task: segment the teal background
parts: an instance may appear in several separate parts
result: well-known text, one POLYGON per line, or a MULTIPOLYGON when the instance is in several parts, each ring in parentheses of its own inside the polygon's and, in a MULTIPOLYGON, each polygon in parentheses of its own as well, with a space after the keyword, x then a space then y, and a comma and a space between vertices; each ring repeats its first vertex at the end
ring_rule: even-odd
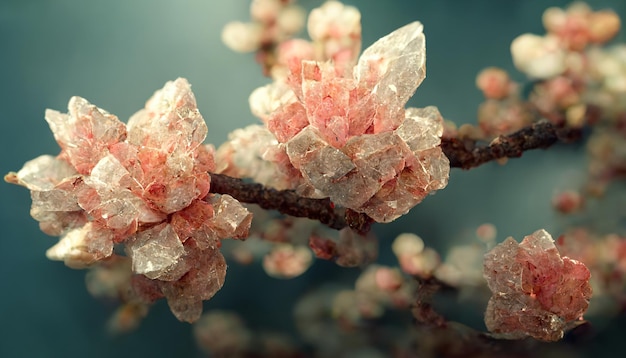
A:
MULTIPOLYGON (((44 153, 57 154, 58 148, 43 117, 45 107, 65 111, 70 96, 79 95, 125 120, 167 81, 184 76, 192 83, 199 107, 209 125, 208 142, 219 145, 231 130, 257 121, 248 111, 247 97, 253 89, 266 83, 251 55, 234 54, 219 42, 221 27, 230 20, 248 20, 248 1, 152 0, 119 1, 39 0, 0 0, 0 172, 17 171, 24 162, 44 153)), ((43 234, 29 215, 30 198, 27 190, 0 182, 0 357, 190 357, 201 356, 193 341, 190 325, 178 323, 161 301, 135 333, 111 338, 103 326, 115 306, 91 298, 84 288, 84 272, 71 270, 61 263, 48 261, 43 254, 57 240, 43 234)), ((474 85, 475 73, 487 66, 498 66, 513 71, 509 50, 510 41, 522 32, 543 33, 541 14, 547 6, 564 6, 568 1, 519 0, 515 1, 480 0, 396 1, 367 0, 346 2, 357 5, 362 12, 364 46, 410 21, 423 21, 427 38, 427 78, 409 104, 416 106, 437 105, 444 116, 460 124, 475 122, 476 108, 482 99, 474 85)), ((497 225, 499 241, 510 235, 519 238, 543 227, 557 236, 565 222, 552 212, 549 199, 557 188, 574 188, 583 181, 584 148, 572 146, 528 153, 503 167, 493 163, 468 172, 452 169, 449 186, 394 223, 376 228, 381 237, 381 262, 394 262, 389 254, 389 240, 402 231, 416 232, 441 252, 485 221, 497 225)), ((230 267, 225 286, 204 308, 225 308, 240 311, 253 327, 289 330, 291 326, 291 304, 303 292, 332 277, 354 277, 356 272, 320 262, 306 275, 288 282, 267 278, 259 267, 230 267)), ((601 336, 587 345, 595 353, 611 345, 623 330, 624 324, 599 329, 601 336)), ((594 8, 611 7, 626 21, 626 2, 622 0, 593 1, 594 8)), ((480 320, 480 309, 458 315, 480 320)), ((302 1, 305 6, 314 7, 322 1, 302 1)))

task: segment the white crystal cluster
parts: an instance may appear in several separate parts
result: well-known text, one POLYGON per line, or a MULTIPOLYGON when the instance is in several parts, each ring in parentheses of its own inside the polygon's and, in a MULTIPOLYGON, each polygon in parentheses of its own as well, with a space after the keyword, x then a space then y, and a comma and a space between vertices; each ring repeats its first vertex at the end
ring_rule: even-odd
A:
POLYGON ((405 109, 406 103, 425 77, 425 40, 422 23, 413 22, 382 38, 365 50, 352 70, 343 70, 331 62, 302 61, 292 62, 291 73, 287 81, 278 81, 256 90, 250 97, 252 111, 262 119, 280 143, 278 147, 289 159, 276 155, 284 173, 297 172, 298 176, 292 177, 292 186, 303 195, 313 197, 329 197, 334 203, 367 214, 378 222, 389 222, 404 214, 431 192, 446 187, 450 164, 439 146, 443 128, 443 120, 436 107, 405 109))
POLYGON ((112 256, 115 244, 122 246, 132 262, 132 271, 149 282, 134 287, 140 297, 143 290, 154 290, 166 297, 173 312, 180 320, 193 321, 201 315, 202 301, 211 298, 222 286, 226 270, 224 258, 218 249, 221 239, 246 237, 252 216, 239 202, 227 195, 217 196, 208 195, 210 184, 208 172, 215 169, 211 147, 201 145, 208 131, 198 108, 189 84, 185 79, 176 79, 155 93, 143 109, 135 114, 126 125, 110 114, 79 97, 72 97, 67 114, 47 109, 46 118, 62 151, 57 157, 44 155, 26 163, 21 171, 7 175, 7 180, 28 187, 33 198, 31 213, 47 234, 61 236, 61 240, 46 253, 50 259, 64 261, 69 267, 80 268, 90 266, 112 256))

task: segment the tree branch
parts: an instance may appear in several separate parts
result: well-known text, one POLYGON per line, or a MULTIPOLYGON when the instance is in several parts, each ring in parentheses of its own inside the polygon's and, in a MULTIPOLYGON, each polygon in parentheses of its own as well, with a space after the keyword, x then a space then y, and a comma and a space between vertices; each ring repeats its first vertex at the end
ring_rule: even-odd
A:
POLYGON ((495 139, 487 146, 476 146, 476 142, 472 140, 465 140, 457 138, 442 138, 441 146, 444 153, 450 161, 450 166, 464 169, 468 169, 479 166, 487 162, 503 158, 512 158, 521 157, 524 151, 535 149, 544 149, 549 147, 560 141, 568 143, 577 140, 581 137, 582 131, 578 129, 557 126, 545 120, 542 120, 511 134, 505 136, 501 135, 495 139))
POLYGON ((426 279, 418 277, 414 277, 418 284, 418 287, 415 293, 415 299, 411 310, 417 324, 433 327, 442 327, 446 325, 446 319, 433 308, 434 296, 440 288, 444 287, 448 288, 450 287, 434 277, 426 279))
POLYGON ((211 179, 210 192, 230 195, 241 202, 257 204, 263 209, 276 210, 284 214, 296 217, 304 217, 318 221, 334 229, 338 230, 349 227, 362 234, 367 233, 374 221, 366 215, 349 209, 335 208, 329 198, 315 199, 301 197, 292 190, 278 190, 266 187, 257 183, 248 183, 240 179, 220 174, 210 173, 211 179))

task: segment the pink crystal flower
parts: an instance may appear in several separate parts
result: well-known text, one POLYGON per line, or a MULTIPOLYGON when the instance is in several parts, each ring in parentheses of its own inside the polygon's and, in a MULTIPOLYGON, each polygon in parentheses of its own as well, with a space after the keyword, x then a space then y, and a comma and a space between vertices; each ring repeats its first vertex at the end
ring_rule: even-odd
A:
POLYGON ((64 114, 51 110, 46 110, 46 118, 62 151, 57 157, 45 155, 28 162, 18 173, 9 173, 6 180, 30 188, 33 201, 31 212, 45 233, 61 236, 60 241, 46 252, 50 259, 64 261, 69 267, 80 268, 90 266, 111 256, 115 245, 122 245, 132 261, 132 273, 140 275, 153 282, 135 286, 138 291, 155 289, 165 296, 174 314, 181 320, 192 321, 200 317, 203 301, 211 298, 222 286, 226 270, 224 259, 218 248, 220 239, 231 237, 238 238, 247 236, 252 215, 238 202, 228 195, 208 196, 210 184, 208 172, 215 169, 212 150, 202 144, 208 129, 197 108, 195 98, 186 79, 176 79, 155 93, 143 109, 132 116, 126 126, 116 117, 78 97, 73 97, 69 103, 69 113, 64 114))
POLYGON ((488 304, 485 316, 485 322, 489 331, 504 338, 517 339, 529 336, 546 341, 556 341, 562 338, 570 323, 581 318, 588 307, 592 291, 589 281, 591 273, 583 263, 560 255, 551 236, 544 229, 527 236, 519 245, 513 238, 509 238, 486 254, 484 264, 484 275, 493 294, 488 304))
POLYGON ((295 61, 290 63, 290 75, 286 83, 279 81, 256 90, 250 97, 252 111, 262 119, 280 143, 279 147, 288 155, 289 163, 301 175, 292 179, 293 186, 303 195, 315 197, 328 197, 337 204, 367 214, 378 222, 389 222, 404 214, 430 193, 446 186, 449 172, 449 163, 439 146, 443 120, 436 107, 404 109, 405 105, 425 77, 425 40, 422 23, 413 22, 382 38, 365 50, 352 71, 345 70, 331 62, 295 61))

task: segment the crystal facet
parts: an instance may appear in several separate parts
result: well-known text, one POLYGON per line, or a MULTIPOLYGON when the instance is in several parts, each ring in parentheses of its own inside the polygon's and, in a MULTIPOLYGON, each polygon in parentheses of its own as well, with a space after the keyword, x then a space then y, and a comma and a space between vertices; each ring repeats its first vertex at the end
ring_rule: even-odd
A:
POLYGON ((170 225, 164 223, 147 230, 141 231, 131 240, 127 246, 128 253, 132 260, 132 268, 135 273, 142 274, 149 278, 154 279, 159 278, 174 267, 185 251, 183 246, 175 232, 170 225))

